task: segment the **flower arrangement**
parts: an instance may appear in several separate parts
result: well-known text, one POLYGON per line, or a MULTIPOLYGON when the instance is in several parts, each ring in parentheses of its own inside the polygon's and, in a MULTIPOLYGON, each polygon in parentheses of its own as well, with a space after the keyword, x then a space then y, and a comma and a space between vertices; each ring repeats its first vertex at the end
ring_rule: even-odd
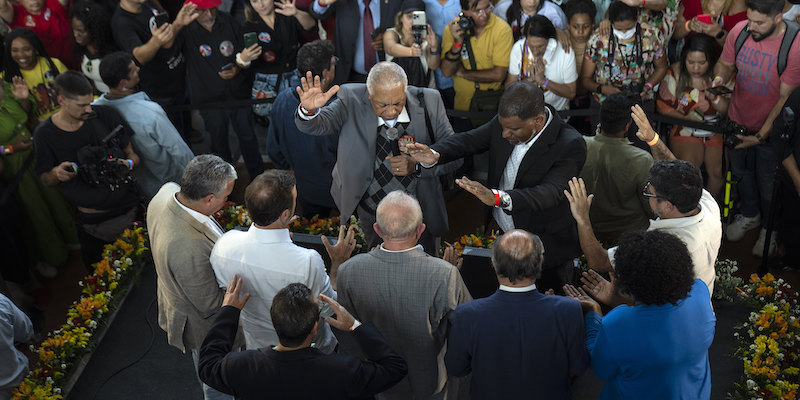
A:
POLYGON ((744 375, 741 381, 734 384, 735 392, 728 395, 728 399, 797 399, 800 385, 798 377, 800 370, 800 304, 797 293, 781 279, 776 280, 770 273, 760 277, 753 273, 748 283, 740 289, 740 295, 752 311, 747 321, 736 328, 735 336, 739 342, 735 355, 741 359, 744 365, 744 375))
POLYGON ((237 205, 232 202, 227 202, 224 207, 214 214, 213 215, 214 217, 226 231, 239 227, 243 227, 245 228, 249 227, 252 221, 246 208, 242 205, 237 205))
MULTIPOLYGON (((320 218, 316 215, 310 219, 300 217, 293 221, 289 228, 290 232, 301 233, 313 235, 324 235, 329 237, 338 238, 341 222, 340 217, 320 218)), ((349 229, 350 225, 355 227, 355 236, 356 244, 355 253, 360 253, 369 251, 364 235, 358 220, 355 216, 351 216, 346 225, 349 229)))
POLYGON ((738 262, 730 259, 725 259, 715 261, 715 268, 716 276, 714 288, 713 299, 718 300, 733 301, 738 288, 742 285, 743 281, 740 277, 734 275, 738 270, 738 262))
POLYGON ((100 328, 105 326, 112 311, 118 306, 127 285, 137 275, 142 265, 150 257, 146 230, 139 223, 135 223, 132 227, 124 231, 114 243, 105 246, 102 260, 94 265, 94 273, 86 277, 77 284, 82 287, 81 298, 73 303, 67 313, 67 319, 60 329, 50 332, 38 347, 31 346, 31 351, 38 355, 34 368, 23 381, 12 391, 12 400, 56 400, 62 398, 61 385, 68 381, 80 359, 91 351, 100 328))
MULTIPOLYGON (((456 243, 452 244, 460 257, 465 247, 474 247, 491 249, 498 236, 498 231, 492 230, 486 233, 485 227, 479 227, 476 232, 466 235, 462 235, 456 243)), ((451 245, 451 243, 445 242, 446 245, 451 245)))

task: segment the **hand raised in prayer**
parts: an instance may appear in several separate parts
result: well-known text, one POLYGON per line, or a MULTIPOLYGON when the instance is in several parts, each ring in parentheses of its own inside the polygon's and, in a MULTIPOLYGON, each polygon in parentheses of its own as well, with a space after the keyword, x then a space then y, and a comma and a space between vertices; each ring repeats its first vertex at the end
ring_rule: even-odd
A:
POLYGON ((587 195, 584 180, 581 178, 574 177, 568 182, 569 190, 564 190, 564 194, 569 202, 571 212, 574 218, 579 225, 590 224, 589 212, 594 195, 592 194, 587 195))
POLYGON ((426 164, 434 164, 438 162, 440 156, 438 153, 434 153, 427 145, 420 143, 412 143, 405 146, 407 147, 408 153, 415 161, 426 164))
POLYGON ((331 245, 326 236, 321 235, 321 240, 331 260, 332 266, 333 264, 340 265, 349 259, 356 245, 354 237, 355 233, 355 226, 351 226, 347 229, 345 225, 341 225, 336 245, 331 245))
POLYGON ((320 76, 312 76, 312 72, 308 71, 306 76, 301 78, 301 85, 296 88, 302 107, 308 112, 313 114, 319 108, 325 105, 330 99, 334 95, 338 92, 340 86, 334 85, 325 92, 322 91, 322 86, 320 76))
POLYGON ((454 245, 448 244, 445 248, 443 256, 443 260, 447 261, 456 267, 460 271, 462 267, 463 263, 463 258, 459 256, 457 251, 454 245))
POLYGON ((320 294, 319 296, 320 300, 328 304, 335 315, 335 317, 328 317, 324 319, 331 326, 342 331, 349 331, 356 319, 342 306, 336 301, 327 296, 320 294))
POLYGON ((226 290, 223 301, 222 306, 227 306, 229 305, 241 310, 247 302, 251 294, 246 293, 241 297, 242 285, 242 278, 237 275, 234 275, 226 290))
POLYGON ((494 206, 495 200, 493 192, 480 183, 469 179, 465 175, 460 179, 456 179, 456 183, 463 189, 471 193, 477 197, 483 203, 488 206, 494 206))
POLYGON ((593 299, 581 288, 577 288, 568 284, 563 286, 563 289, 567 297, 577 300, 580 302, 582 310, 586 313, 589 312, 595 312, 602 315, 602 311, 600 305, 593 299))

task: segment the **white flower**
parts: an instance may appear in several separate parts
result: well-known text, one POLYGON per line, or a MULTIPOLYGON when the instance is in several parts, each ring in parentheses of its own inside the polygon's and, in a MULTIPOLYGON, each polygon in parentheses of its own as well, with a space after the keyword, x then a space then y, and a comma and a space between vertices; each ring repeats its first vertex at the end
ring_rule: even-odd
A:
POLYGON ((64 370, 66 370, 66 366, 67 367, 65 363, 62 363, 61 365, 61 369, 64 370))
POLYGON ((120 264, 120 260, 114 260, 113 265, 115 267, 119 267, 121 263, 120 264))
POLYGON ((54 381, 51 377, 47 377, 46 379, 46 383, 51 385, 55 382, 54 381))
POLYGON ((29 349, 31 352, 35 352, 35 346, 33 345, 29 345, 29 349))
POLYGON ((125 261, 128 265, 132 264, 132 259, 130 258, 126 258, 125 261))
POLYGON ((82 287, 83 285, 84 287, 84 282, 82 281, 80 281, 79 280, 78 285, 82 287))
POLYGON ((53 389, 53 393, 55 394, 59 394, 60 396, 61 392, 61 388, 58 387, 54 387, 53 389))
POLYGON ((748 389, 752 390, 756 390, 758 387, 756 383, 753 380, 749 379, 746 382, 748 389))

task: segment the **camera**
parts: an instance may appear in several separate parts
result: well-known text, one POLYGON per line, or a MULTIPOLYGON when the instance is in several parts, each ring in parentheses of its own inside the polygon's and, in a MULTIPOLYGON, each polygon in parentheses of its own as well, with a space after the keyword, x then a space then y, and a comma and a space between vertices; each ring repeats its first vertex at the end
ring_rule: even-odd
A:
POLYGON ((413 11, 412 16, 412 30, 414 37, 414 42, 419 45, 421 45, 424 37, 427 36, 427 20, 426 15, 424 11, 413 11))
POLYGON ((724 140, 724 144, 727 148, 732 149, 743 141, 737 137, 737 135, 748 136, 754 135, 756 132, 748 129, 744 126, 737 123, 726 117, 721 123, 723 131, 724 140))
POLYGON ((119 161, 124 159, 124 153, 120 150, 118 132, 122 130, 122 125, 118 125, 114 130, 101 140, 100 145, 88 145, 78 149, 77 154, 78 170, 79 176, 87 183, 93 186, 107 185, 111 191, 113 191, 133 181, 133 177, 127 164, 119 161))
POLYGON ((641 94, 643 90, 644 84, 642 83, 634 83, 629 85, 621 87, 620 89, 623 95, 633 104, 637 104, 641 105, 643 101, 641 94))
POLYGON ((457 24, 464 32, 465 36, 472 36, 474 32, 474 28, 475 24, 473 19, 471 17, 467 16, 462 12, 458 16, 457 24))

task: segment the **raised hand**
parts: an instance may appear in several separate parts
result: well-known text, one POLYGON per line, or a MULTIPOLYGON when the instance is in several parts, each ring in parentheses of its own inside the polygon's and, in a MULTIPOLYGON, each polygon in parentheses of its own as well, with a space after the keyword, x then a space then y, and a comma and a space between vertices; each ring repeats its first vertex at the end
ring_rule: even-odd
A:
POLYGON ((227 306, 229 305, 241 310, 247 302, 251 294, 245 293, 242 297, 241 293, 242 289, 242 278, 237 275, 234 275, 226 290, 223 300, 222 306, 227 306))
POLYGON ((471 193, 487 206, 494 206, 495 200, 493 192, 480 183, 469 179, 465 175, 460 179, 456 179, 456 183, 463 189, 471 193))
POLYGON ((285 0, 287 1, 279 2, 277 1, 274 3, 276 7, 275 9, 275 13, 287 16, 292 16, 296 15, 298 10, 295 5, 295 0, 285 0))
POLYGON ((440 156, 438 153, 434 153, 427 145, 420 143, 414 143, 406 145, 408 153, 415 161, 426 164, 434 164, 438 162, 440 156))
POLYGON ((342 331, 349 331, 356 319, 342 306, 336 301, 327 296, 320 294, 319 296, 320 300, 328 304, 335 315, 335 317, 328 317, 324 320, 331 326, 342 331))
POLYGON ((175 21, 174 19, 173 24, 179 29, 188 25, 196 19, 198 18, 197 7, 194 3, 186 2, 181 8, 176 16, 175 21))
POLYGON ((332 264, 342 264, 349 258, 355 248, 356 244, 354 239, 355 231, 355 226, 350 226, 348 230, 344 225, 341 225, 339 231, 337 243, 332 246, 326 236, 322 235, 321 240, 331 260, 332 264))
POLYGON ((29 98, 30 93, 26 83, 24 79, 20 76, 16 76, 12 78, 12 83, 11 92, 17 99, 21 100, 25 100, 29 98))
POLYGON ((616 290, 613 283, 613 273, 610 274, 610 281, 603 278, 600 274, 593 270, 588 271, 583 273, 581 277, 582 289, 598 301, 610 306, 615 306, 616 290))
POLYGON ((581 178, 574 177, 568 182, 569 190, 564 190, 564 194, 569 202, 572 215, 578 224, 589 224, 590 222, 589 212, 594 195, 592 194, 587 195, 584 180, 581 178))
POLYGON ((443 260, 447 261, 453 265, 460 271, 463 264, 463 258, 459 256, 457 251, 454 245, 448 244, 445 248, 443 256, 443 260))
POLYGON ((653 140, 656 134, 651 125, 645 113, 641 107, 637 104, 631 107, 631 116, 638 128, 637 137, 646 142, 649 142, 653 140))
POLYGON ((568 297, 579 301, 582 309, 584 313, 591 312, 595 312, 602 315, 602 311, 600 305, 593 299, 581 288, 577 288, 568 284, 563 286, 566 297, 568 297))
POLYGON ((312 72, 308 71, 306 76, 301 78, 301 85, 296 88, 301 104, 305 110, 312 114, 319 108, 325 105, 330 99, 334 95, 338 92, 340 86, 336 85, 332 86, 328 91, 324 92, 322 90, 321 80, 319 76, 312 76, 312 72))

